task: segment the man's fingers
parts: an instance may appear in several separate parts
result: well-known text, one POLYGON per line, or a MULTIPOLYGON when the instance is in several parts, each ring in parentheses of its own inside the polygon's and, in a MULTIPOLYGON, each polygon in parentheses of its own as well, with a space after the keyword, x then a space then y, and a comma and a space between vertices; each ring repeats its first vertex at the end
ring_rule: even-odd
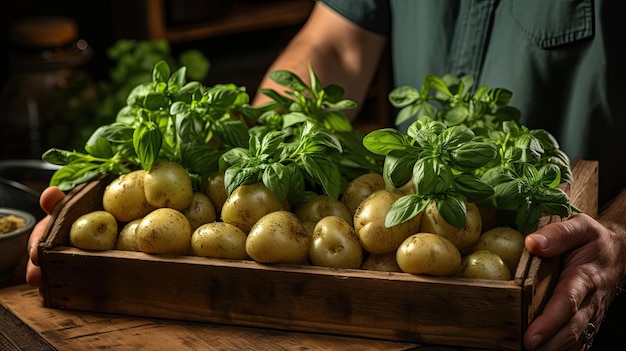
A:
POLYGON ((51 214, 56 204, 60 202, 66 196, 58 187, 52 186, 45 189, 42 193, 40 197, 40 206, 46 213, 51 214))
POLYGON ((573 345, 579 342, 581 328, 592 319, 593 309, 589 307, 588 295, 591 289, 591 282, 585 280, 583 275, 571 273, 564 274, 556 286, 552 296, 541 314, 529 326, 524 336, 524 344, 528 349, 551 350, 555 349, 555 345, 573 345))
POLYGON ((596 231, 587 229, 591 223, 591 219, 585 214, 575 214, 568 220, 561 222, 550 224, 526 236, 525 241, 526 248, 532 253, 544 257, 555 257, 573 249, 579 247, 592 240, 596 237, 596 231))

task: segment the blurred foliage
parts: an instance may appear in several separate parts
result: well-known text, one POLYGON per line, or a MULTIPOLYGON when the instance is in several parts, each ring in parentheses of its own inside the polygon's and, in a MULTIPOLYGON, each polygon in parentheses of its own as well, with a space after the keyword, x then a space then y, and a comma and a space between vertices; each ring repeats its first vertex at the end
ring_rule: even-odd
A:
POLYGON ((142 83, 151 81, 153 68, 158 61, 165 60, 174 70, 186 65, 188 78, 201 81, 205 79, 210 68, 210 62, 201 51, 194 49, 185 50, 175 57, 167 40, 133 40, 123 39, 115 42, 107 51, 107 57, 114 62, 114 67, 110 70, 108 79, 95 82, 95 93, 92 99, 83 99, 80 103, 76 103, 66 116, 64 124, 73 123, 74 134, 71 139, 69 148, 84 150, 85 142, 99 126, 113 122, 119 110, 126 105, 126 100, 133 88, 142 83))

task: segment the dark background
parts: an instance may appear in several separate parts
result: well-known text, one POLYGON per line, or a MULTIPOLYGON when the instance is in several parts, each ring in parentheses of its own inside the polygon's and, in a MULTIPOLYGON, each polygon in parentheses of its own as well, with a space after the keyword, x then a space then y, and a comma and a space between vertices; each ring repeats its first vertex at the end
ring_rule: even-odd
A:
MULTIPOLYGON (((87 65, 88 70, 95 79, 105 79, 112 64, 106 55, 106 49, 119 39, 147 39, 147 34, 141 30, 145 20, 141 15, 143 1, 130 0, 124 1, 43 1, 22 0, 13 2, 11 11, 0 11, 0 35, 3 52, 0 63, 0 77, 4 83, 7 73, 7 51, 9 47, 8 34, 10 24, 22 18, 43 15, 57 15, 70 17, 76 21, 79 28, 80 38, 85 39, 92 47, 95 53, 87 65)), ((195 48, 203 51, 212 64, 207 85, 217 81, 237 83, 249 81, 254 89, 262 76, 270 62, 300 27, 301 23, 293 25, 278 25, 274 28, 254 30, 238 33, 221 35, 206 39, 192 40, 184 42, 171 43, 172 53, 176 54, 188 48, 195 48)), ((204 10, 192 7, 200 3, 212 1, 173 0, 164 2, 166 9, 166 21, 172 23, 172 12, 167 10, 179 5, 181 13, 196 17, 189 20, 191 24, 200 22, 202 14, 192 12, 204 10)), ((262 1, 235 1, 253 6, 262 1)), ((280 0, 264 2, 280 4, 280 0)), ((212 15, 206 14, 208 22, 212 15)), ((185 25, 181 21, 175 24, 185 25)))
MULTIPOLYGON (((10 26, 20 19, 39 16, 63 16, 72 18, 78 25, 79 39, 87 40, 93 51, 93 56, 82 68, 96 81, 107 80, 115 63, 107 55, 107 49, 120 39, 148 40, 151 34, 147 30, 148 14, 145 4, 162 4, 165 26, 169 29, 209 25, 215 21, 227 21, 241 10, 273 6, 283 6, 284 0, 265 1, 243 0, 234 1, 212 0, 159 0, 61 1, 57 2, 45 1, 21 0, 13 3, 12 10, 0 12, 0 37, 2 48, 0 56, 0 84, 6 86, 10 72, 8 56, 15 47, 9 40, 10 26)), ((286 21, 277 18, 275 25, 249 26, 239 30, 226 30, 222 33, 178 39, 170 42, 171 56, 175 57, 188 49, 197 49, 203 52, 210 64, 209 72, 202 83, 209 86, 221 83, 231 83, 245 87, 251 97, 255 94, 258 85, 273 60, 302 25, 305 17, 300 22, 286 21)), ((25 152, 21 156, 18 150, 29 149, 20 141, 28 138, 20 137, 7 141, 12 135, 4 133, 0 159, 31 158, 42 153, 38 150, 25 152)), ((59 140, 47 142, 40 148, 44 151, 52 147, 71 149, 81 140, 86 139, 87 132, 79 134, 73 130, 70 122, 55 122, 54 128, 69 135, 77 136, 71 145, 58 145, 59 140)), ((0 120, 5 127, 9 118, 7 111, 0 111, 0 120)), ((67 136, 53 132, 45 125, 49 134, 61 136, 56 139, 67 140, 67 136)), ((297 0, 312 5, 312 0, 297 0)), ((44 137, 50 139, 50 135, 44 137)))

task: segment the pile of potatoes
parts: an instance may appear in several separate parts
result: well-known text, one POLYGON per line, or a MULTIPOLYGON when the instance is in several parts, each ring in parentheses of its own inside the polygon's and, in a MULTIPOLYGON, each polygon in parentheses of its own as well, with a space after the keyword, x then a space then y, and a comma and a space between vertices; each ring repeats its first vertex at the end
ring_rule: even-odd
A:
POLYGON ((407 192, 402 189, 387 191, 381 175, 372 173, 354 179, 347 187, 340 200, 334 200, 325 195, 316 195, 307 201, 293 205, 279 199, 261 183, 240 186, 227 197, 222 174, 211 177, 203 192, 194 191, 187 171, 177 163, 160 160, 148 170, 139 170, 117 177, 105 189, 102 201, 103 209, 83 215, 74 222, 69 233, 70 245, 81 249, 138 251, 151 254, 188 255, 226 259, 250 259, 262 263, 308 264, 335 268, 372 270, 440 276, 508 280, 514 275, 523 250, 524 236, 517 230, 507 227, 484 228, 481 212, 474 203, 466 203, 467 221, 465 228, 457 228, 445 222, 439 214, 434 202, 418 215, 403 223, 390 227, 384 225, 386 214, 394 202, 407 192))

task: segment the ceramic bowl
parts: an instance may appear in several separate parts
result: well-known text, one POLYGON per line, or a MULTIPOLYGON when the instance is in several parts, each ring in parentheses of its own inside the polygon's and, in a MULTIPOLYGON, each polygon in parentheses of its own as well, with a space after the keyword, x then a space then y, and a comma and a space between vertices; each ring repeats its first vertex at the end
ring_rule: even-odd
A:
POLYGON ((18 217, 23 218, 25 222, 25 226, 7 233, 0 233, 0 283, 8 280, 13 276, 16 268, 27 255, 27 242, 30 234, 35 224, 36 220, 34 215, 25 211, 12 208, 0 207, 0 216, 7 216, 12 215, 18 217))

